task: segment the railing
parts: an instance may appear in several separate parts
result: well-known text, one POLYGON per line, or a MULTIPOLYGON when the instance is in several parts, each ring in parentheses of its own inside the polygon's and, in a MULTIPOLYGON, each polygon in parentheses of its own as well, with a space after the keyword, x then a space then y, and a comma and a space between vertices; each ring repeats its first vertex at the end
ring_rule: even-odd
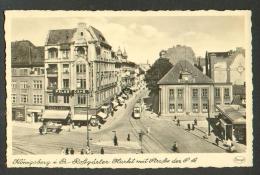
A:
POLYGON ((57 89, 57 85, 51 85, 47 86, 47 89, 50 90, 57 89))
POLYGON ((47 74, 58 74, 58 70, 56 69, 47 69, 47 74))

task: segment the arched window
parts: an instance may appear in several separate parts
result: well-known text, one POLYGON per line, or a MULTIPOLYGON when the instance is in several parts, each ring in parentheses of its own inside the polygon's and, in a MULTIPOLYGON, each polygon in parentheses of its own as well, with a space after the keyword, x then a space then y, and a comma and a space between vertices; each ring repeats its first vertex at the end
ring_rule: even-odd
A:
POLYGON ((77 64, 76 67, 76 72, 79 73, 85 73, 86 71, 86 65, 84 64, 77 64))
POLYGON ((58 49, 54 48, 50 48, 49 50, 48 48, 48 57, 49 59, 53 59, 58 58, 58 49))
POLYGON ((85 56, 85 49, 81 46, 77 48, 77 55, 83 56, 84 54, 85 56))

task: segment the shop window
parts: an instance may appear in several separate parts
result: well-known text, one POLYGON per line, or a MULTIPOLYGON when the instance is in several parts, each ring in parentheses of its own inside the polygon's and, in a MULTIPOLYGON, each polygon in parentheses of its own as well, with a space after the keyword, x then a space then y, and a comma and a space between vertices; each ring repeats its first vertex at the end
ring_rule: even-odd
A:
POLYGON ((175 111, 175 105, 173 104, 169 104, 169 111, 170 113, 174 113, 175 111))

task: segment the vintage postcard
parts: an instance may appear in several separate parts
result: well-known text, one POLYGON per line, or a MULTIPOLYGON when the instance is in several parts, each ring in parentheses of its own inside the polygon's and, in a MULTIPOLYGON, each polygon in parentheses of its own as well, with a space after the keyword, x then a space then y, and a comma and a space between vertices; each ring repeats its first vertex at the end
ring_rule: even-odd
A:
POLYGON ((6 70, 7 90, 7 167, 30 167, 103 168, 117 168, 212 167, 247 167, 252 166, 253 157, 252 148, 253 133, 252 128, 252 80, 251 11, 215 11, 45 11, 5 11, 6 70))

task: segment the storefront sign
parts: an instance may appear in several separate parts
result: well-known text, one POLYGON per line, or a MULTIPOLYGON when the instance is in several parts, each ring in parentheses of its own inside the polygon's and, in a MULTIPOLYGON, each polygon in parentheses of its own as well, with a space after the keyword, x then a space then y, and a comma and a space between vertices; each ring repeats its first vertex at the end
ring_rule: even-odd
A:
POLYGON ((57 90, 53 90, 53 94, 58 95, 69 95, 73 96, 75 94, 88 94, 89 92, 89 91, 84 89, 76 90, 63 90, 55 89, 57 90))

